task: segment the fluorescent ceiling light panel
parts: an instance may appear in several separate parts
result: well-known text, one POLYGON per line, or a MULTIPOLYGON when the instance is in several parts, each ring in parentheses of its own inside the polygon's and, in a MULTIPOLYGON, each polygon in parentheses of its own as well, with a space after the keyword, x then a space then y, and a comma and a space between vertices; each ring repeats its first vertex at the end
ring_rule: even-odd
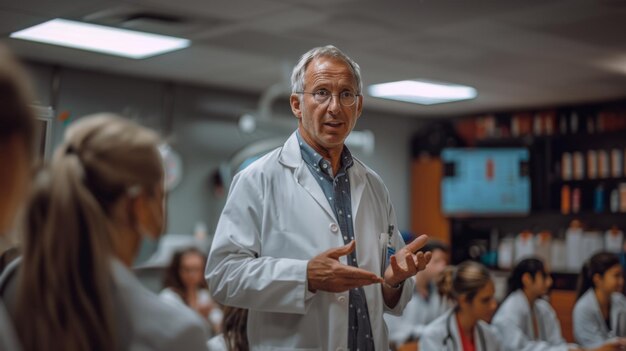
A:
POLYGON ((477 92, 474 87, 421 80, 406 80, 401 81, 370 85, 368 88, 369 95, 376 97, 426 105, 473 99, 477 96, 477 92))
POLYGON ((141 59, 160 54, 188 47, 191 41, 185 39, 110 27, 61 19, 54 19, 49 21, 11 34, 11 37, 21 39, 103 53, 137 59, 141 59))

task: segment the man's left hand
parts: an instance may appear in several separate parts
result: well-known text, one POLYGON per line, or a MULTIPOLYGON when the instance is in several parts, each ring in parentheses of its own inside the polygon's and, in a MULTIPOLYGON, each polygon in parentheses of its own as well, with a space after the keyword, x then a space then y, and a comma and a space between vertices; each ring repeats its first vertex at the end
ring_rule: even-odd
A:
POLYGON ((421 235, 410 243, 401 249, 394 255, 390 257, 390 263, 386 270, 383 277, 386 284, 392 286, 396 286, 400 284, 409 277, 413 276, 418 272, 423 270, 429 262, 432 256, 432 252, 416 252, 428 242, 428 235, 421 235))

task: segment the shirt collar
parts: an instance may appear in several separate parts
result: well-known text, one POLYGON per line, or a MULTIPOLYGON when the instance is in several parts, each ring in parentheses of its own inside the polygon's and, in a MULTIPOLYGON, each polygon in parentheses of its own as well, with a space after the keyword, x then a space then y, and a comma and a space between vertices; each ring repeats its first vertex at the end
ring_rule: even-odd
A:
MULTIPOLYGON (((326 175, 332 175, 332 171, 330 162, 326 160, 309 145, 302 137, 297 130, 296 134, 301 151, 303 160, 309 165, 324 172, 326 175)), ((337 174, 338 175, 349 168, 353 165, 353 158, 348 148, 344 145, 341 156, 341 167, 337 174)))

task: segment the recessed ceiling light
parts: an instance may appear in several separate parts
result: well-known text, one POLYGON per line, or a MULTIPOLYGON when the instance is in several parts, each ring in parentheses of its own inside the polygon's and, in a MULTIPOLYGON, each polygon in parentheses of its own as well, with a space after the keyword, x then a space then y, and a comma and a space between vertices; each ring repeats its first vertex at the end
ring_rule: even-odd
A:
POLYGON ((103 53, 137 59, 141 59, 168 52, 188 47, 191 41, 186 39, 110 27, 61 19, 54 19, 44 23, 12 33, 10 37, 21 39, 103 53))
POLYGON ((406 102, 428 105, 457 101, 473 99, 477 96, 477 91, 472 87, 468 86, 444 83, 422 80, 405 80, 401 81, 370 85, 368 88, 369 95, 376 97, 406 102))

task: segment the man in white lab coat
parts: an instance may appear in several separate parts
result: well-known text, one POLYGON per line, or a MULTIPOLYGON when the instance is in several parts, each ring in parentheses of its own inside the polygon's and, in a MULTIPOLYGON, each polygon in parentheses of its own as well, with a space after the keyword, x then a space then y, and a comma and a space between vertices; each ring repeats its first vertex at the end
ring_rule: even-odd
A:
POLYGON ((414 283, 411 277, 428 263, 431 253, 415 253, 428 239, 424 235, 406 247, 397 229, 395 214, 387 190, 379 176, 350 154, 344 143, 361 113, 363 100, 359 65, 332 45, 313 49, 303 55, 293 72, 290 102, 294 114, 298 119, 298 128, 283 146, 260 159, 238 174, 232 183, 228 199, 219 221, 207 264, 206 275, 212 296, 223 304, 249 309, 248 324, 248 339, 252 350, 388 350, 387 332, 383 319, 383 312, 400 314, 412 295, 414 283))

